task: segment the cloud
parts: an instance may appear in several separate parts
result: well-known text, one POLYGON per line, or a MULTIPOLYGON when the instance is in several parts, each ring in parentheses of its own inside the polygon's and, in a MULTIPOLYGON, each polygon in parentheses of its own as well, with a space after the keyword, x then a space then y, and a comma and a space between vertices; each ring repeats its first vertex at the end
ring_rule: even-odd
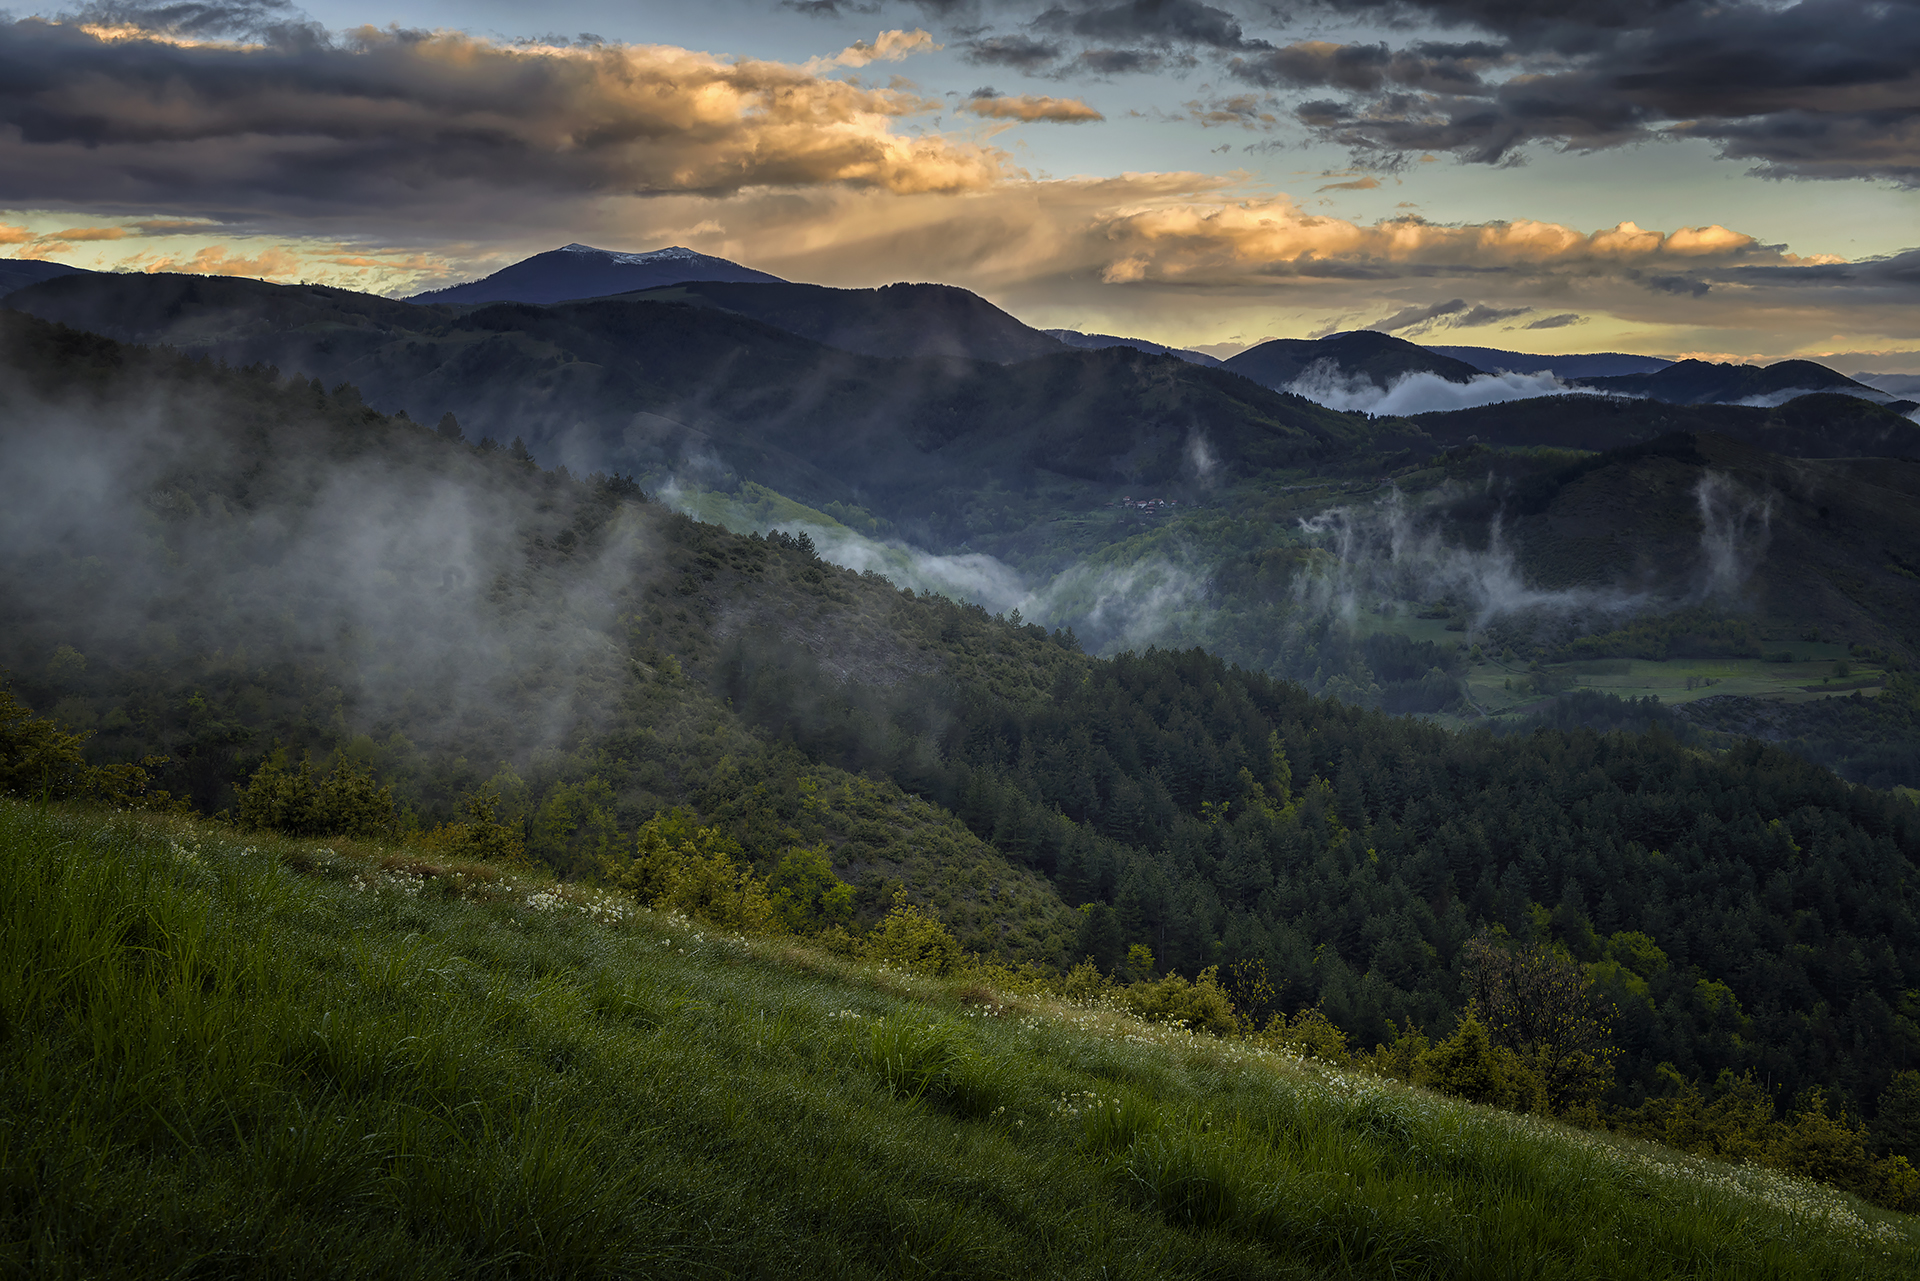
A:
MULTIPOLYGON (((448 210, 510 218, 526 207, 628 194, 724 194, 752 187, 866 186, 895 193, 977 191, 1013 175, 1003 153, 977 143, 902 132, 896 123, 938 105, 898 89, 868 88, 822 77, 803 67, 655 46, 511 46, 454 33, 361 29, 331 41, 207 42, 136 30, 93 28, 30 19, 0 24, 0 207, 102 204, 252 217, 445 219, 448 210)), ((928 46, 925 33, 890 32, 851 56, 884 59, 928 46)))
POLYGON ((1317 188, 1316 191, 1321 192, 1333 190, 1369 190, 1376 189, 1381 185, 1378 179, 1369 176, 1353 180, 1327 184, 1317 188))
POLYGON ((1378 92, 1390 86, 1455 94, 1472 94, 1486 89, 1483 72, 1511 64, 1515 56, 1499 45, 1484 43, 1444 44, 1422 41, 1395 52, 1384 43, 1365 45, 1310 40, 1237 57, 1228 64, 1233 75, 1270 88, 1334 88, 1359 93, 1378 92))
POLYGON ((1105 120, 1102 114, 1081 100, 1028 95, 1014 96, 978 92, 958 108, 981 117, 1028 122, 1084 123, 1105 120))
POLYGON ((1269 108, 1272 102, 1253 94, 1240 94, 1216 98, 1208 102, 1192 101, 1184 104, 1189 118, 1206 128, 1217 126, 1237 126, 1247 129, 1271 129, 1277 122, 1277 118, 1269 108))
POLYGON ((1265 41, 1246 41, 1238 20, 1228 11, 1189 0, 1129 0, 1125 3, 1072 8, 1056 6, 1040 14, 1032 24, 1035 29, 1075 35, 1094 40, 1196 45, 1231 50, 1267 47, 1265 41))
POLYGON ((1032 71, 1060 57, 1064 50, 1061 44, 1037 40, 1026 36, 1014 35, 982 38, 969 41, 961 46, 967 61, 982 65, 1002 65, 1025 71, 1032 71))
POLYGON ((1363 327, 1370 330, 1389 333, 1405 329, 1418 331, 1430 327, 1433 321, 1457 315, 1466 311, 1468 306, 1463 299, 1454 299, 1421 307, 1406 307, 1392 315, 1363 327))
POLYGON ((828 65, 860 68, 877 61, 899 61, 916 54, 938 51, 944 47, 934 42, 929 32, 917 29, 913 31, 895 30, 882 31, 872 42, 857 41, 832 58, 823 62, 808 65, 809 70, 828 65))
POLYGON ((1398 416, 1461 409, 1521 399, 1582 393, 1580 388, 1570 387, 1550 372, 1481 374, 1464 383, 1453 382, 1429 372, 1411 372, 1395 377, 1385 389, 1363 374, 1346 375, 1331 359, 1317 361, 1285 388, 1290 392, 1336 410, 1398 416))
POLYGON ((1585 323, 1587 318, 1576 313, 1559 313, 1530 322, 1520 327, 1526 330, 1550 330, 1585 323))
POLYGON ((1920 99, 1913 68, 1920 63, 1920 23, 1907 0, 1861 5, 1845 0, 1807 0, 1785 5, 1766 0, 1606 0, 1569 6, 1526 0, 1325 0, 1330 9, 1367 20, 1475 28, 1497 39, 1449 45, 1419 40, 1395 51, 1386 45, 1313 41, 1249 52, 1229 61, 1230 74, 1265 88, 1332 89, 1348 96, 1303 104, 1297 118, 1321 136, 1388 165, 1417 152, 1447 151, 1469 161, 1506 164, 1534 143, 1587 152, 1662 137, 1697 137, 1769 177, 1884 180, 1920 187, 1920 99))
MULTIPOLYGON (((223 246, 210 246, 185 257, 168 256, 136 261, 140 269, 150 273, 169 272, 191 274, 240 276, 271 280, 287 280, 300 278, 304 264, 298 255, 282 247, 269 247, 251 256, 236 254, 223 246)), ((341 265, 372 265, 372 260, 348 261, 341 265)))
POLYGON ((1710 291, 1711 285, 1707 282, 1699 279, 1675 275, 1647 277, 1644 282, 1646 287, 1657 292, 1695 297, 1703 296, 1710 291))
POLYGON ((1107 48, 1089 48, 1081 52, 1066 70, 1081 72, 1104 77, 1125 74, 1144 74, 1160 70, 1174 60, 1164 52, 1145 49, 1107 48))
POLYGON ((1532 307, 1499 308, 1481 304, 1468 305, 1463 299, 1456 298, 1447 301, 1423 306, 1406 307, 1386 318, 1362 327, 1381 332, 1404 332, 1410 337, 1437 328, 1465 328, 1497 323, 1532 311, 1532 307))

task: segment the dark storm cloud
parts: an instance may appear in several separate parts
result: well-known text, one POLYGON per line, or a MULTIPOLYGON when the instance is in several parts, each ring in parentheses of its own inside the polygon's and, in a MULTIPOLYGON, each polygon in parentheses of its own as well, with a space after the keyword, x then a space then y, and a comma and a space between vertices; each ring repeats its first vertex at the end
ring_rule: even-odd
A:
POLYGON ((1695 278, 1675 275, 1646 277, 1643 282, 1651 290, 1678 296, 1701 297, 1710 292, 1711 286, 1709 282, 1695 278))
POLYGON ((813 17, 836 18, 850 13, 869 14, 877 12, 883 6, 876 0, 868 4, 851 3, 846 0, 783 0, 780 6, 813 17))
POLYGON ((1112 49, 1097 48, 1085 50, 1074 59, 1070 69, 1101 76, 1124 74, 1147 73, 1159 70, 1168 64, 1170 57, 1157 51, 1137 49, 1112 49))
POLYGON ((1534 309, 1527 306, 1502 308, 1481 304, 1469 305, 1464 299, 1456 298, 1424 306, 1408 306, 1383 319, 1363 327, 1370 330, 1389 333, 1400 332, 1415 336, 1440 328, 1467 328, 1496 323, 1529 313, 1534 309))
POLYGON ((1423 307, 1406 307, 1390 316, 1364 327, 1368 329, 1388 333, 1406 329, 1417 329, 1429 327, 1434 321, 1463 314, 1468 311, 1468 304, 1462 299, 1457 298, 1423 307))
POLYGON ((928 107, 913 94, 837 81, 801 67, 649 46, 518 46, 447 33, 365 29, 334 39, 311 40, 307 31, 256 44, 198 43, 173 35, 88 32, 79 26, 30 20, 0 23, 0 205, 88 204, 158 211, 233 212, 240 218, 355 216, 435 217, 478 200, 492 213, 600 195, 725 194, 747 187, 865 186, 902 193, 980 189, 1001 178, 1000 153, 972 144, 897 134, 890 122, 928 107))
POLYGON ((1758 0, 1605 0, 1567 5, 1536 0, 1330 0, 1326 7, 1379 21, 1474 28, 1501 42, 1330 45, 1316 41, 1240 55, 1229 62, 1231 74, 1268 88, 1335 89, 1350 95, 1337 112, 1322 102, 1296 114, 1325 137, 1382 158, 1407 151, 1448 151, 1473 162, 1502 163, 1529 143, 1589 151, 1663 136, 1695 137, 1714 143, 1727 158, 1749 161, 1761 175, 1784 178, 1879 179, 1920 186, 1920 5, 1913 0, 1809 0, 1783 7, 1758 0))
POLYGON ((963 56, 970 62, 981 65, 1002 65, 1025 71, 1032 71, 1060 57, 1064 50, 1062 44, 1038 40, 1022 35, 1009 35, 973 39, 960 46, 964 51, 963 56))
POLYGON ((1266 41, 1246 41, 1239 21, 1230 12, 1191 0, 1133 0, 1122 4, 1076 8, 1054 7, 1041 14, 1032 24, 1037 29, 1104 41, 1203 46, 1225 50, 1266 49, 1266 41))
POLYGON ((86 5, 74 13, 76 20, 108 27, 126 25, 182 38, 235 38, 309 43, 324 39, 324 30, 286 0, 226 0, 222 2, 189 1, 148 5, 109 2, 86 5))
POLYGON ((1453 326, 1468 327, 1495 323, 1529 313, 1533 310, 1531 307, 1499 308, 1478 304, 1448 323, 1453 326))
POLYGON ((1456 44, 1416 43, 1396 53, 1384 43, 1368 45, 1341 45, 1324 42, 1302 42, 1232 59, 1228 66, 1235 76, 1269 88, 1333 88, 1356 92, 1377 92, 1390 85, 1448 93, 1472 93, 1485 89, 1479 73, 1512 60, 1499 46, 1484 43, 1456 44))

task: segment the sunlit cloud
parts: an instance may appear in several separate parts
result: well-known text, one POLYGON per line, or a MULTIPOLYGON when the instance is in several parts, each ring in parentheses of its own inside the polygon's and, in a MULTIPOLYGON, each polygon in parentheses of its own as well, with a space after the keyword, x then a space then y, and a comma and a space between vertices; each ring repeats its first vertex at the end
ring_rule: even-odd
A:
POLYGON ((1104 121, 1105 117, 1097 110, 1079 99, 1026 95, 1005 95, 992 93, 974 96, 961 103, 959 110, 986 118, 1026 122, 1081 123, 1104 121))

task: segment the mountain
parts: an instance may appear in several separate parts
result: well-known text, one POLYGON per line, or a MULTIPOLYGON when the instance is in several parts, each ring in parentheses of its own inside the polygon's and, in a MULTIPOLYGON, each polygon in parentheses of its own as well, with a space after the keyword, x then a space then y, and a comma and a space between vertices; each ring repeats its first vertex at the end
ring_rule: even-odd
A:
MULTIPOLYGON (((1483 479, 1480 491, 1445 501, 1435 509, 1457 522, 1452 541, 1467 547, 1487 537, 1485 522, 1495 516, 1522 579, 1545 600, 1562 591, 1571 605, 1583 593, 1647 593, 1677 603, 1718 598, 1729 611, 1791 637, 1814 633, 1880 648, 1920 650, 1920 592, 1913 591, 1913 566, 1920 566, 1920 458, 1787 459, 1716 433, 1682 432, 1573 461, 1540 462, 1483 455, 1461 468, 1483 479)), ((1515 631, 1526 627, 1524 611, 1516 613, 1515 631)))
POLYGON ((18 290, 45 280, 72 274, 92 274, 85 269, 73 267, 61 263, 28 259, 0 259, 0 297, 4 297, 18 290))
POLYGON ((1469 409, 1421 414, 1408 421, 1438 444, 1448 447, 1471 443, 1513 447, 1549 446, 1556 448, 1603 451, 1644 443, 1673 432, 1711 432, 1784 456, 1804 458, 1879 457, 1920 458, 1920 427, 1899 404, 1884 405, 1850 395, 1822 392, 1802 395, 1771 407, 1715 403, 1671 404, 1659 400, 1575 395, 1514 400, 1469 409))
POLYGON ((1857 382, 1813 361, 1789 360, 1765 366, 1685 360, 1651 373, 1580 379, 1582 386, 1613 395, 1638 396, 1678 404, 1768 402, 1776 404, 1812 392, 1834 392, 1885 403, 1895 396, 1857 382))
POLYGON ((1091 350, 1119 346, 1150 353, 1172 355, 1196 364, 1215 366, 1225 363, 1217 358, 1202 352, 1173 348, 1147 340, 1102 334, 1092 334, 1070 329, 1051 329, 1043 332, 1070 347, 1091 350))
POLYGON ((1473 346, 1427 345, 1428 350, 1468 363, 1484 373, 1510 372, 1523 374, 1550 373, 1564 380, 1651 374, 1673 363, 1662 358, 1609 352, 1567 355, 1540 355, 1473 346))
POLYGON ((408 298, 409 302, 460 305, 512 301, 542 304, 628 292, 691 281, 783 283, 778 277, 681 247, 672 247, 639 254, 603 250, 575 243, 525 259, 480 280, 429 291, 408 298))
MULTIPOLYGON (((1195 649, 1134 646, 1108 660, 1087 656, 1073 637, 824 564, 807 540, 737 535, 684 518, 613 476, 579 477, 370 408, 349 388, 120 344, 0 312, 0 657, 23 701, 85 731, 97 765, 161 755, 159 785, 212 813, 274 759, 370 769, 429 836, 473 796, 547 867, 577 881, 629 857, 646 822, 700 823, 738 845, 721 866, 769 874, 796 848, 816 851, 851 888, 853 923, 865 932, 903 890, 977 951, 1059 967, 1090 955, 1103 974, 1268 974, 1239 990, 1255 1028, 1314 1009, 1357 1048, 1398 1045, 1410 1019, 1439 1039, 1459 1026, 1469 939, 1497 925, 1515 943, 1561 944, 1618 1011, 1618 1085, 1607 1104, 1630 1110, 1668 1081, 1754 1075, 1789 1099, 1818 1084, 1853 1115, 1870 1114, 1915 1041, 1914 975, 1920 975, 1920 819, 1912 805, 1753 743, 1718 752, 1662 734, 1547 730, 1503 739, 1334 701, 1195 649)), ((1642 579, 1643 591, 1743 568, 1762 606, 1857 612, 1865 641, 1881 597, 1913 617, 1920 465, 1807 463, 1696 435, 1610 456, 1469 455, 1413 500, 1375 509, 1413 522, 1412 536, 1467 530, 1441 559, 1511 590, 1526 569, 1537 614, 1570 588, 1642 579)), ((1422 684, 1441 662, 1484 664, 1434 622, 1424 643, 1373 632, 1376 665, 1422 684)), ((1259 546, 1236 545, 1232 562, 1290 615, 1311 607, 1259 546)), ((1147 362, 1153 375, 1231 376, 1121 349, 1088 359, 1147 362)), ((1291 525, 1293 562, 1333 569, 1344 547, 1307 552, 1291 525)), ((1354 670, 1322 630, 1314 663, 1354 670)), ((391 869, 447 868, 421 845, 391 869)), ((704 315, 660 304, 600 303, 658 314, 704 315)), ((1886 697, 1910 698, 1912 679, 1890 671, 1886 697)))
POLYGON ((677 302, 713 307, 749 318, 824 345, 866 356, 916 358, 938 356, 1006 364, 1061 352, 1061 344, 966 290, 944 285, 899 283, 874 289, 840 289, 808 284, 718 283, 711 281, 659 287, 634 296, 637 301, 677 302))
POLYGON ((1910 374, 1879 374, 1859 372, 1852 376, 1855 381, 1893 395, 1909 399, 1920 398, 1920 375, 1910 374))
POLYGON ((414 305, 335 289, 220 278, 155 275, 78 277, 46 282, 9 299, 21 311, 128 342, 169 344, 241 365, 259 363, 357 387, 371 405, 434 417, 451 410, 471 437, 521 438, 542 459, 583 471, 646 472, 710 486, 752 479, 809 502, 850 501, 900 522, 937 547, 965 543, 969 530, 997 520, 1011 493, 1032 493, 1044 479, 1070 493, 1119 487, 1204 488, 1228 476, 1349 455, 1375 433, 1364 420, 1270 391, 1232 373, 1122 348, 1057 352, 1011 366, 941 357, 878 358, 835 349, 702 301, 699 306, 647 293, 543 306, 506 302, 468 309, 414 305), (1004 496, 976 505, 974 494, 997 486, 1004 496))
POLYGON ((1384 388, 1401 375, 1420 372, 1432 373, 1448 381, 1465 383, 1481 374, 1477 367, 1387 334, 1364 330, 1343 333, 1320 339, 1275 339, 1240 353, 1223 362, 1223 367, 1276 390, 1283 390, 1317 365, 1347 379, 1367 379, 1384 388))

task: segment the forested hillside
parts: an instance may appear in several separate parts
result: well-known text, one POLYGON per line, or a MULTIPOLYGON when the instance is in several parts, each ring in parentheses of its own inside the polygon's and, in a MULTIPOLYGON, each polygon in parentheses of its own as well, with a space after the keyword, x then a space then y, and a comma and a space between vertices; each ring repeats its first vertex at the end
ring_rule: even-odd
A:
MULTIPOLYGON (((622 478, 544 471, 513 451, 367 410, 352 390, 144 351, 15 316, 6 318, 4 660, 25 703, 85 731, 96 762, 166 753, 157 781, 205 813, 226 810, 265 762, 354 763, 392 789, 399 833, 454 821, 478 795, 535 857, 568 877, 593 879, 648 819, 679 805, 726 834, 763 874, 795 848, 824 846, 871 923, 903 886, 974 948, 1061 966, 1086 956, 1120 976, 1264 963, 1273 989, 1236 994, 1282 1015, 1315 1006, 1362 1045, 1412 1025, 1444 1037, 1464 1007, 1463 950, 1479 930, 1563 946, 1614 1005, 1619 1104, 1751 1071, 1781 1107, 1816 1084, 1868 1116, 1898 1071, 1920 1065, 1920 921, 1915 920, 1920 818, 1912 805, 1756 744, 1715 756, 1656 732, 1460 733, 1324 699, 1196 651, 1088 657, 1073 638, 823 564, 803 540, 736 536, 651 504, 622 478)), ((1424 655, 1376 637, 1374 661, 1415 681, 1424 655)))

